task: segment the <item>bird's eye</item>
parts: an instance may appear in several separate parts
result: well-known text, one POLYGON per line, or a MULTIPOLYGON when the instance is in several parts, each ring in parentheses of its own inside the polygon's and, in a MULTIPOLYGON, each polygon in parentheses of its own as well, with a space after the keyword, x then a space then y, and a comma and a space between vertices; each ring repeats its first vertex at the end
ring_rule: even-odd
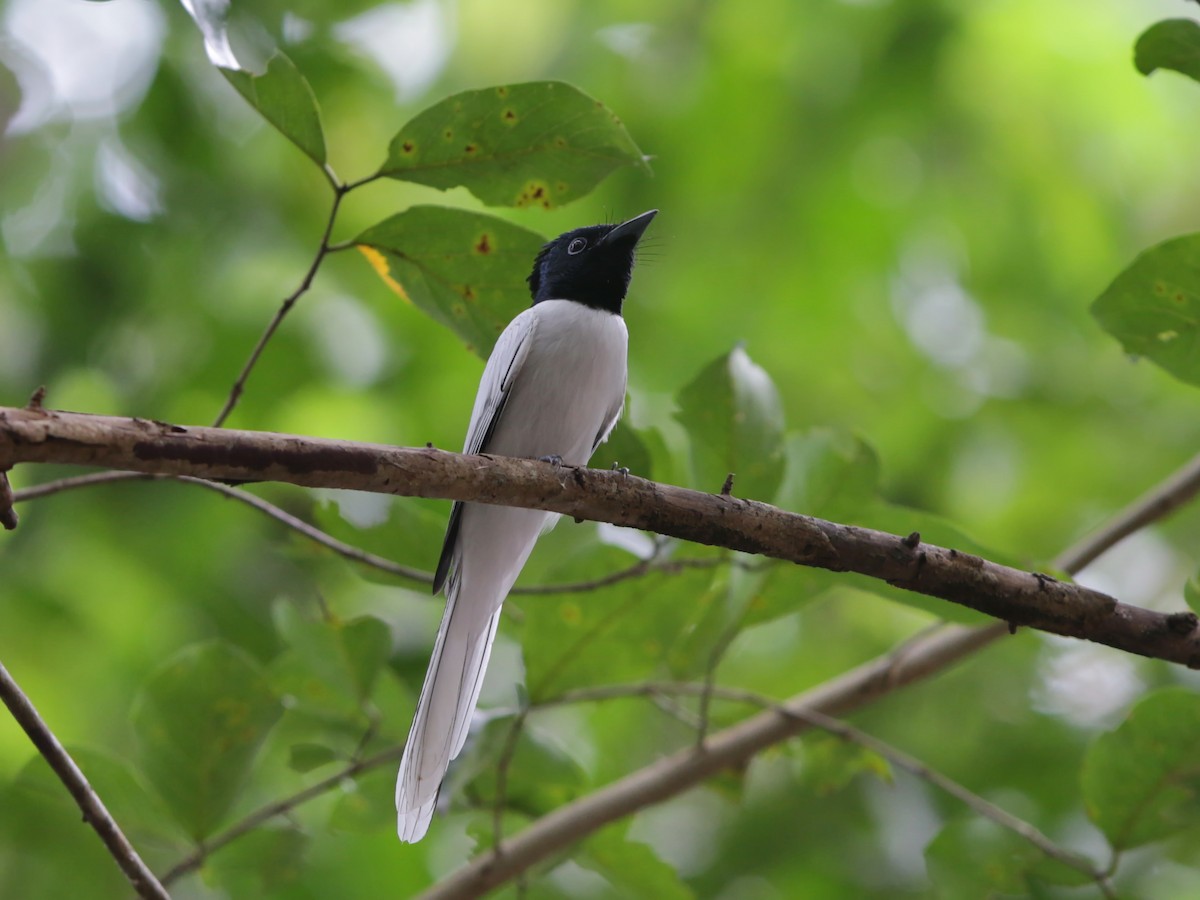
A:
POLYGON ((575 255, 583 251, 587 245, 587 241, 582 238, 576 238, 570 242, 567 248, 568 254, 575 255))

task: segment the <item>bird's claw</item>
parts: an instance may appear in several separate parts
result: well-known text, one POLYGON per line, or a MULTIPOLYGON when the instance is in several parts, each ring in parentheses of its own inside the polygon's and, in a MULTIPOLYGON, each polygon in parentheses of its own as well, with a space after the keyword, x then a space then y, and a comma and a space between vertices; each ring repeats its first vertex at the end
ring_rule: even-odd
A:
POLYGON ((547 455, 538 457, 539 461, 550 464, 557 468, 562 466, 563 461, 561 456, 556 454, 547 455))
POLYGON ((630 473, 630 468, 621 466, 618 461, 614 461, 611 467, 611 471, 618 473, 627 478, 630 473))

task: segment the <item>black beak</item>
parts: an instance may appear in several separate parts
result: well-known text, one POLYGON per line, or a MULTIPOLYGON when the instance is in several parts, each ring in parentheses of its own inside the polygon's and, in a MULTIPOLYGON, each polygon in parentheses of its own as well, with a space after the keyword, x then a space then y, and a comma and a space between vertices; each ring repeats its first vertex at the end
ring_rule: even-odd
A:
POLYGON ((601 243, 611 244, 618 241, 631 239, 636 244, 650 223, 658 213, 658 209, 652 209, 626 221, 616 226, 602 238, 601 243))

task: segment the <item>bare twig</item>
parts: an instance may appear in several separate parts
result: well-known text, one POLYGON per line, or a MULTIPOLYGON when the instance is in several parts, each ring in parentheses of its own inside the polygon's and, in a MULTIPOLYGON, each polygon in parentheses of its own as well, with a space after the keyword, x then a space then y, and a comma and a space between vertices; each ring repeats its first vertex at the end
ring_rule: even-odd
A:
POLYGON ((286 814, 295 808, 334 789, 345 781, 382 766, 398 762, 403 752, 403 745, 387 749, 364 759, 353 762, 332 775, 296 793, 264 805, 206 841, 164 873, 161 880, 164 885, 170 885, 186 874, 199 868, 211 854, 275 817, 286 814))
POLYGON ((145 864, 112 817, 79 768, 54 735, 5 667, 0 663, 0 697, 12 715, 66 787, 83 813, 83 818, 96 832, 139 896, 156 900, 170 900, 168 893, 145 864))
POLYGON ((1193 499, 1200 491, 1200 453, 1159 484, 1151 488, 1090 534, 1082 538, 1062 553, 1056 561, 1057 566, 1074 575, 1121 540, 1149 524, 1164 518, 1193 499))
MULTIPOLYGON (((198 486, 245 504, 270 517, 312 541, 348 559, 389 574, 423 584, 432 584, 432 574, 414 567, 409 567, 342 541, 289 513, 277 506, 245 490, 205 479, 188 476, 155 476, 138 473, 109 471, 61 479, 21 489, 14 493, 13 502, 18 503, 41 498, 74 489, 133 480, 164 480, 198 486)), ((510 591, 511 595, 544 595, 588 592, 602 589, 624 581, 652 574, 676 574, 686 570, 717 568, 728 561, 715 557, 663 559, 654 555, 598 578, 557 584, 518 586, 510 591)), ((732 564, 747 568, 760 567, 735 560, 732 564)))
POLYGON ((530 708, 524 705, 513 718, 508 731, 504 746, 496 765, 496 794, 494 800, 492 814, 493 840, 493 852, 500 853, 504 836, 503 829, 503 814, 507 801, 507 793, 508 773, 516 751, 530 708))
POLYGON ((72 413, 0 408, 0 468, 19 462, 59 462, 97 465, 167 475, 240 480, 275 480, 316 487, 333 487, 527 507, 647 530, 677 538, 837 571, 854 571, 899 587, 962 604, 1009 623, 1091 640, 1134 653, 1200 667, 1200 626, 1191 612, 1164 614, 1120 603, 1099 592, 929 544, 910 547, 904 537, 790 513, 762 503, 686 490, 608 471, 569 467, 550 470, 536 461, 455 454, 430 448, 402 448, 265 433, 194 427, 72 413))
POLYGON ((322 262, 331 249, 330 240, 341 202, 346 193, 358 184, 348 186, 339 183, 329 167, 322 167, 332 187, 334 196, 317 251, 300 283, 292 293, 285 298, 255 345, 230 390, 225 402, 213 423, 214 428, 222 426, 236 406, 244 390, 246 382, 268 343, 288 313, 302 295, 308 291, 322 262))

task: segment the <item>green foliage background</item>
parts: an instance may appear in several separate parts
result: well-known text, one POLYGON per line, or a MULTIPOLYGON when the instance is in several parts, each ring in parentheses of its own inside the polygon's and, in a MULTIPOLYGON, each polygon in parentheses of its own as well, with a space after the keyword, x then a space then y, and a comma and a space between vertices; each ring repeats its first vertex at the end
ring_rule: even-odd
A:
MULTIPOLYGON (((250 51, 282 45, 320 103, 326 159, 348 181, 377 172, 401 126, 450 93, 538 79, 573 83, 617 114, 651 167, 621 166, 587 196, 554 207, 487 210, 542 236, 659 207, 629 300, 631 424, 602 452, 658 479, 716 491, 727 459, 745 476, 734 492, 815 514, 945 541, 1035 568, 1183 462, 1200 443, 1196 389, 1144 361, 1131 362, 1088 309, 1140 252, 1199 228, 1200 88, 1171 71, 1144 77, 1132 63, 1136 35, 1183 4, 1009 0, 992 3, 585 2, 263 3, 236 13, 250 51), (346 35, 392 28, 384 18, 347 31, 346 20, 409 12, 388 59, 432 54, 428 77, 400 87, 346 35)), ((248 811, 403 741, 441 607, 424 589, 346 563, 248 509, 183 484, 129 483, 68 493, 21 506, 22 527, 0 539, 0 654, 158 872, 248 811), (234 716, 242 728, 233 747, 209 748, 203 736, 234 716)), ((194 23, 172 3, 0 1, 0 211, 0 402, 17 406, 41 383, 53 408, 209 423, 263 327, 313 259, 331 200, 310 133, 303 153, 270 128, 208 62, 194 23), (36 47, 64 43, 84 76, 109 64, 85 52, 116 34, 143 41, 147 67, 110 106, 64 102, 36 47)), ((530 887, 534 895, 977 897, 996 892, 1080 897, 1033 852, 922 783, 818 736, 782 746, 740 771, 599 833, 530 887)), ((1197 705, 1186 690, 1157 695, 1108 737, 1140 695, 1157 686, 1196 687, 1187 671, 1024 632, 928 684, 889 696, 855 721, 1036 825, 1054 839, 1107 864, 1105 838, 1120 849, 1150 843, 1117 873, 1130 897, 1179 897, 1198 891, 1194 768, 1167 752, 1160 763, 1173 792, 1136 791, 1140 746, 1192 742, 1197 705), (1142 800, 1159 818, 1129 821, 1142 800)), ((920 610, 855 579, 732 564, 635 579, 598 592, 512 597, 483 699, 488 708, 553 697, 570 688, 702 675, 717 658, 716 680, 783 698, 836 675, 955 610, 931 601, 920 610)), ((369 441, 459 447, 482 363, 457 333, 390 292, 356 251, 333 253, 265 352, 229 425, 369 441)), ((411 895, 488 843, 505 718, 475 741, 451 782, 456 808, 415 848, 394 841, 389 764, 214 854, 201 872, 178 882, 179 896, 366 897, 411 895)), ((534 714, 508 775, 510 829, 689 742, 691 730, 642 699, 534 714)), ((124 897, 129 890, 15 724, 0 716, 0 895, 124 897)), ((434 567, 448 504, 328 495, 263 484, 255 492, 352 542, 422 570, 434 567)), ((1141 605, 1177 608, 1196 563, 1200 513, 1186 510, 1096 565, 1088 582, 1141 605)), ((595 578, 636 561, 590 525, 561 524, 534 553, 522 585, 595 578)), ((485 207, 467 191, 383 179, 347 196, 332 239, 345 242, 410 206, 485 207)), ((447 214, 417 212, 374 233, 399 242, 447 214)), ((1187 279, 1194 242, 1169 255, 1172 279, 1187 279)), ((16 487, 63 473, 16 470, 16 487)), ((746 709, 716 704, 718 726, 746 709)), ((675 556, 713 558, 713 551, 678 546, 675 556)))

